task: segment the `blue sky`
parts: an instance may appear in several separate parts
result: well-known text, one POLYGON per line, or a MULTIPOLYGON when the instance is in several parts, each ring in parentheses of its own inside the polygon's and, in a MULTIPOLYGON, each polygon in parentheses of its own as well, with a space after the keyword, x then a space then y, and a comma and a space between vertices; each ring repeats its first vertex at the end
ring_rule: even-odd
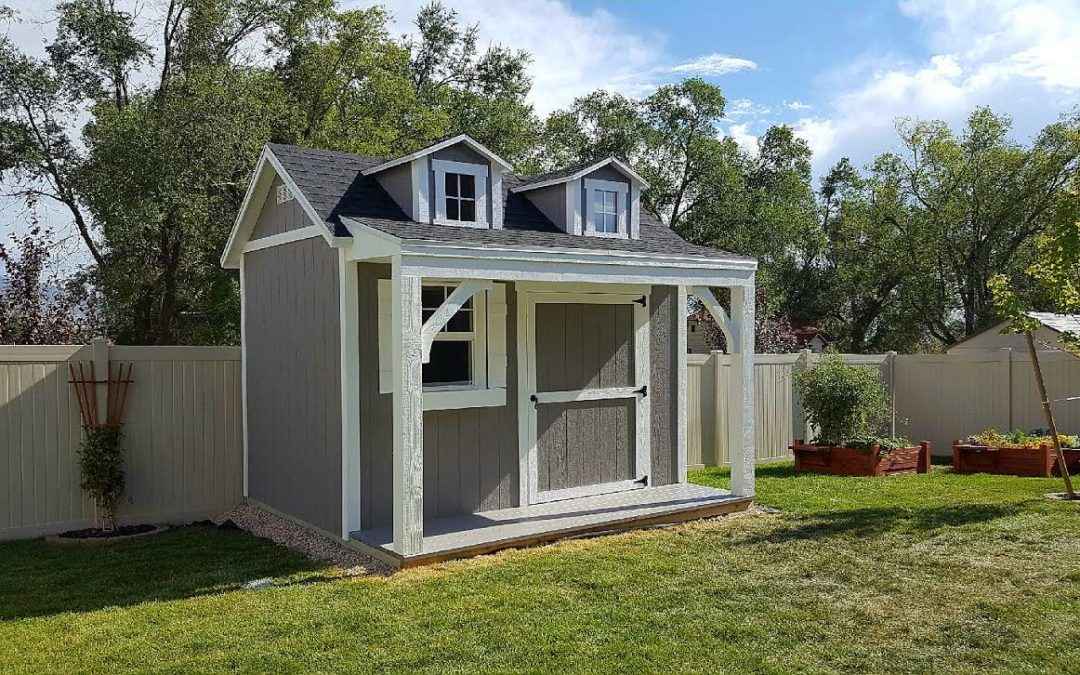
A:
MULTIPOLYGON (((884 150, 896 148, 895 120, 901 116, 942 119, 958 127, 975 106, 987 105, 1014 118, 1016 140, 1028 142, 1037 131, 1080 103, 1080 0, 910 0, 783 2, 776 0, 748 2, 605 2, 598 0, 515 0, 511 2, 452 0, 450 4, 469 22, 479 22, 483 39, 528 49, 533 54, 534 102, 540 113, 568 104, 575 97, 599 87, 641 96, 660 84, 694 73, 718 84, 729 98, 728 117, 719 129, 752 151, 758 135, 773 123, 791 123, 815 151, 814 171, 819 175, 844 155, 862 165, 884 150)), ((407 32, 419 0, 390 0, 398 32, 407 32)))
MULTIPOLYGON (((728 99, 728 116, 717 130, 753 152, 757 138, 770 124, 789 123, 811 145, 817 176, 845 155, 862 166, 882 151, 896 148, 895 120, 903 116, 944 120, 957 129, 975 106, 988 105, 1013 117, 1016 141, 1028 142, 1037 131, 1080 103, 1080 0, 848 0, 717 2, 670 0, 659 2, 623 2, 592 0, 445 0, 467 23, 479 23, 483 44, 500 43, 532 52, 533 104, 541 115, 569 104, 577 96, 602 88, 634 96, 644 96, 661 84, 696 74, 720 85, 728 99)), ((42 0, 0 0, 18 10, 26 22, 5 27, 8 35, 25 48, 40 53, 43 40, 51 39, 53 3, 42 0)), ((344 6, 386 4, 394 17, 392 28, 397 35, 412 32, 411 21, 424 0, 341 0, 344 6)), ((0 199, 0 231, 26 220, 24 205, 0 199)), ((42 217, 62 234, 73 231, 63 209, 43 204, 42 217)), ((118 0, 119 6, 136 7, 145 20, 160 12, 163 0, 118 0)))

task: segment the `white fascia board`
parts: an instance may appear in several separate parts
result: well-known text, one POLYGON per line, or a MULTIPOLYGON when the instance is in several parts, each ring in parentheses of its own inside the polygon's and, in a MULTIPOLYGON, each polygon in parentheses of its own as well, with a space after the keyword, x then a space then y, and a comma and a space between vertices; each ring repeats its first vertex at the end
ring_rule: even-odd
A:
POLYGON ((508 171, 512 171, 513 167, 510 163, 503 159, 486 147, 466 134, 462 134, 433 145, 362 171, 362 175, 372 175, 430 154, 459 143, 464 143, 491 161, 498 164, 508 171))
POLYGON ((330 247, 337 245, 336 238, 329 226, 321 218, 269 147, 265 145, 258 161, 240 210, 220 261, 222 267, 228 269, 239 269, 239 257, 243 252, 269 190, 270 178, 265 173, 270 167, 287 187, 299 204, 313 226, 318 226, 321 235, 330 247))
POLYGON ((486 249, 465 249, 451 250, 446 247, 416 246, 403 241, 401 265, 413 274, 427 277, 487 279, 503 281, 529 281, 703 286, 729 287, 753 285, 756 262, 739 260, 736 265, 726 265, 721 261, 704 262, 699 259, 689 262, 678 258, 627 256, 549 252, 535 253, 517 251, 503 252, 486 249))
POLYGON ((577 180, 594 171, 610 164, 614 165, 632 180, 638 183, 641 189, 646 189, 650 186, 641 176, 626 164, 614 157, 608 157, 569 175, 535 183, 531 183, 513 188, 510 192, 525 192, 577 180))

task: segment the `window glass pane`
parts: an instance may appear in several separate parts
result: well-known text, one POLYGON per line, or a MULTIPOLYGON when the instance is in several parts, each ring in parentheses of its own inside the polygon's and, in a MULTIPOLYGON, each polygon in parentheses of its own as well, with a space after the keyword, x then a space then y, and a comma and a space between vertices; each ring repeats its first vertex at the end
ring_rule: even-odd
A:
POLYGON ((448 196, 458 196, 458 174, 452 173, 446 173, 444 177, 445 193, 448 196))
POLYGON ((422 309, 422 321, 425 322, 434 314, 435 310, 431 309, 422 309))
POLYGON ((451 332, 470 332, 473 330, 472 323, 472 314, 471 310, 462 309, 457 312, 450 320, 447 324, 445 330, 451 332))
POLYGON ((421 293, 422 308, 436 310, 442 303, 445 297, 445 288, 441 286, 423 286, 421 293))
POLYGON ((460 174, 460 188, 461 186, 460 196, 464 198, 475 198, 475 176, 468 174, 460 174))
POLYGON ((611 233, 617 233, 617 215, 610 213, 604 215, 605 223, 605 231, 611 233))
POLYGON ((460 221, 475 222, 476 218, 475 209, 475 201, 462 199, 460 202, 460 221))
POLYGON ((612 191, 605 191, 604 195, 605 197, 604 202, 605 208, 605 212, 610 213, 614 213, 615 211, 616 193, 612 191))
POLYGON ((467 383, 471 381, 471 341, 445 341, 439 340, 432 343, 431 357, 429 363, 422 365, 422 384, 440 384, 467 383))
POLYGON ((457 199, 448 197, 446 200, 446 215, 448 219, 455 220, 459 220, 459 202, 457 199))

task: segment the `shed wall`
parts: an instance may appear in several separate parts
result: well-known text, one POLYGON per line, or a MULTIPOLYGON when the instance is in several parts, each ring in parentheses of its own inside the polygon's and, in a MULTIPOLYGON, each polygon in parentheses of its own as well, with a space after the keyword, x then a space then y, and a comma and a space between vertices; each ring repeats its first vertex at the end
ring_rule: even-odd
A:
POLYGON ((341 471, 340 338, 337 252, 318 237, 245 254, 245 331, 247 386, 249 496, 289 515, 332 532, 341 532, 341 471))

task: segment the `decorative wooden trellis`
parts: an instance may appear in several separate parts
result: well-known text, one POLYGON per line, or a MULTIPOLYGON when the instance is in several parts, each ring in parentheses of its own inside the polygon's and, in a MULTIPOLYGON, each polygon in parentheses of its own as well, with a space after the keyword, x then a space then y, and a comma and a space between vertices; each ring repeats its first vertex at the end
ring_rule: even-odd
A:
POLYGON ((132 382, 133 363, 119 363, 114 377, 112 363, 108 363, 106 378, 102 380, 97 380, 93 361, 87 364, 80 362, 76 364, 69 363, 69 370, 78 401, 83 426, 87 428, 118 427, 122 424, 129 386, 132 382), (106 384, 106 418, 103 422, 98 419, 98 403, 97 388, 98 384, 106 384))

